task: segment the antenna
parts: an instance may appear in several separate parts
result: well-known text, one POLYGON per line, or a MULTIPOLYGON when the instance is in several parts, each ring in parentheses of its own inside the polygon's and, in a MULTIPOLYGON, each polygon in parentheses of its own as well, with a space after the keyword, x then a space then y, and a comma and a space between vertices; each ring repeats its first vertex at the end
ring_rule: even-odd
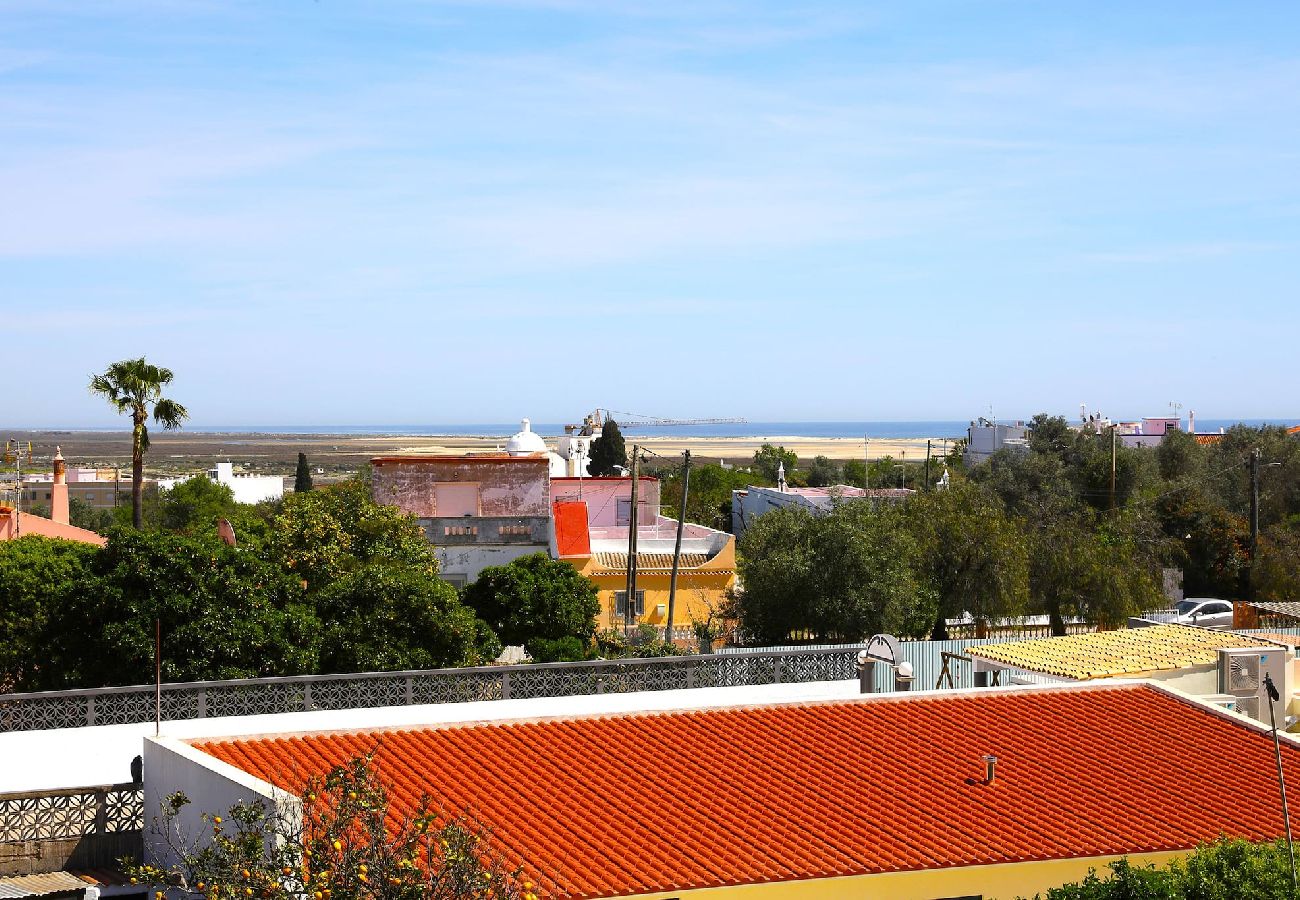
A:
POLYGON ((161 709, 161 631, 160 618, 155 618, 155 737, 160 736, 161 709))

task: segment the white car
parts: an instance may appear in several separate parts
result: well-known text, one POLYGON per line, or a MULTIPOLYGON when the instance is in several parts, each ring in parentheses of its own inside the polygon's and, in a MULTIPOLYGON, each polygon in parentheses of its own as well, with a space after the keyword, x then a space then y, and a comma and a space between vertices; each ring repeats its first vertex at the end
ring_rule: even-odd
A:
POLYGON ((1177 602, 1174 606, 1176 616, 1171 620, 1177 623, 1194 625, 1213 628, 1230 628, 1233 623, 1233 607, 1231 602, 1213 598, 1187 598, 1177 602))

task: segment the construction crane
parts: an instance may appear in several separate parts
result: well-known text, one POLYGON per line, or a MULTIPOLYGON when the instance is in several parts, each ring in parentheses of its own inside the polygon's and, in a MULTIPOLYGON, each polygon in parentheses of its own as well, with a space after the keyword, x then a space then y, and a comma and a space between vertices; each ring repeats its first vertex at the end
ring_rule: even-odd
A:
POLYGON ((747 424, 747 419, 738 417, 724 417, 681 419, 647 416, 628 412, 597 408, 590 418, 596 427, 600 427, 604 421, 614 415, 622 425, 632 425, 646 427, 659 427, 730 424, 747 424))

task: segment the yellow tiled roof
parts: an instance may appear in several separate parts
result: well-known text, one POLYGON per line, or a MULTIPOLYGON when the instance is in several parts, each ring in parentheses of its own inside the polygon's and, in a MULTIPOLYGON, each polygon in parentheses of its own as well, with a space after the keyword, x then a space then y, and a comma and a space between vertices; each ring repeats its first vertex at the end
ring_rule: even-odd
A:
POLYGON ((1271 642, 1245 635, 1178 624, 1154 626, 969 647, 966 652, 970 655, 1021 669, 1078 680, 1139 675, 1145 673, 1216 663, 1219 649, 1277 646, 1271 642))
MULTIPOLYGON (((673 553, 659 553, 637 552, 637 569, 644 570, 671 569, 673 553)), ((597 552, 594 557, 601 568, 626 571, 628 554, 616 552, 597 552)), ((683 552, 680 557, 679 568, 694 568, 702 565, 708 561, 709 556, 703 553, 683 552)))

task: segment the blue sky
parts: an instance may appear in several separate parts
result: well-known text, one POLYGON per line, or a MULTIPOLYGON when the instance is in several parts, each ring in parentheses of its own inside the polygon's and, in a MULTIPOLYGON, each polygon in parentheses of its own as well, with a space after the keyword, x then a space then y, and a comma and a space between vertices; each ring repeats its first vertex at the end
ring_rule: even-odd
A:
POLYGON ((1161 415, 1174 400, 1206 417, 1300 416, 1295 362, 1300 321, 1300 4, 1237 2, 715 2, 711 0, 468 0, 448 3, 156 0, 0 0, 0 317, 10 374, 2 425, 103 425, 116 417, 84 388, 91 372, 139 354, 176 371, 173 393, 200 423, 281 424, 566 421, 598 405, 668 416, 745 416, 753 420, 897 420, 1076 412, 1081 401, 1117 415, 1161 415))

